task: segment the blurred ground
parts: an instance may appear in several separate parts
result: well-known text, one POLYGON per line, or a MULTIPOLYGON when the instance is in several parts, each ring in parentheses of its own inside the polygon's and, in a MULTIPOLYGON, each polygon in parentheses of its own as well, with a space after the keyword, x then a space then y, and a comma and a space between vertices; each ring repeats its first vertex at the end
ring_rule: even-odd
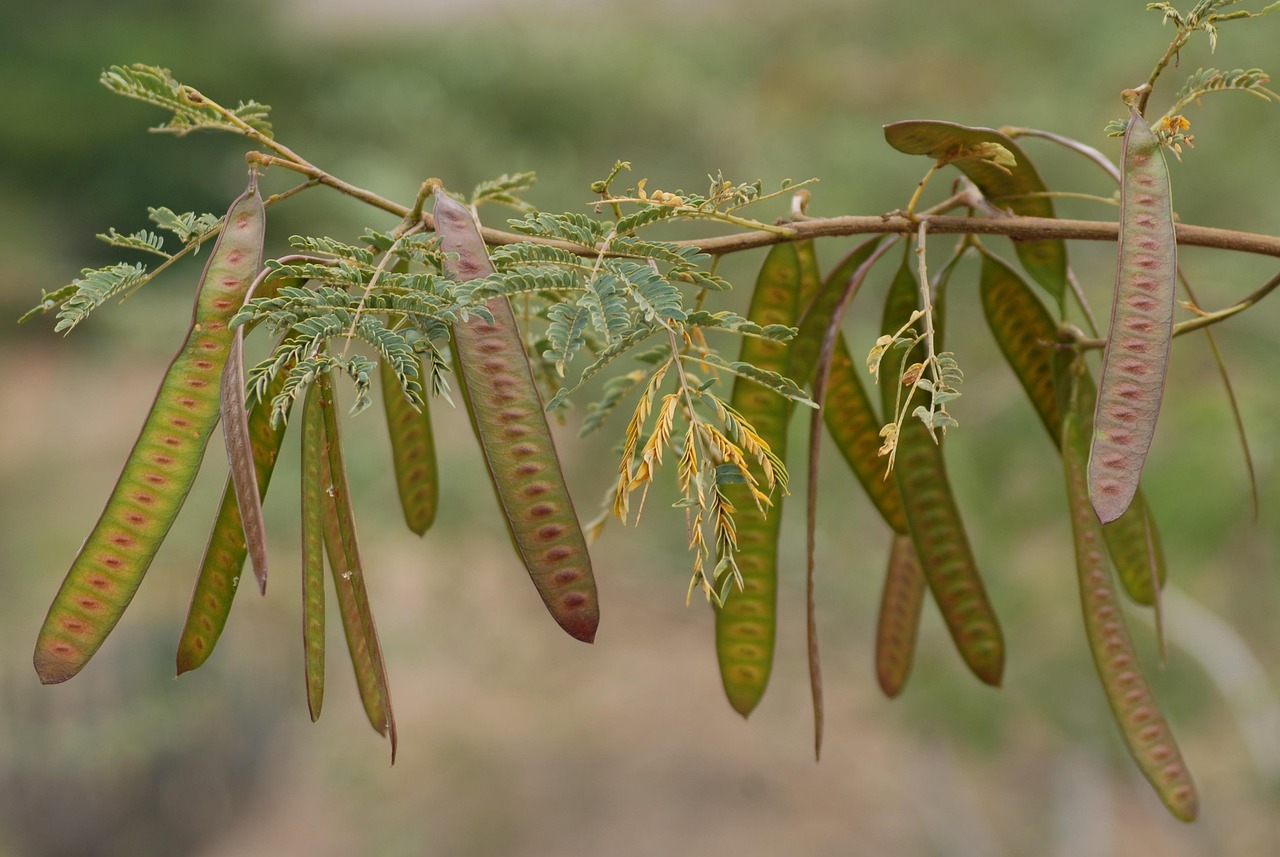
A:
MULTIPOLYGON (((436 408, 446 499, 438 525, 420 542, 401 528, 382 427, 372 413, 347 427, 365 446, 351 463, 365 556, 402 734, 397 766, 365 722, 333 627, 325 717, 308 723, 302 685, 297 602, 296 443, 290 441, 267 504, 275 577, 266 600, 242 593, 218 652, 203 669, 172 682, 172 654, 224 473, 211 461, 125 619, 84 674, 62 687, 38 687, 29 650, 49 599, 108 493, 187 317, 196 266, 187 266, 62 340, 46 321, 0 328, 0 487, 0 855, 657 855, 1268 855, 1280 837, 1277 514, 1273 306, 1219 328, 1256 448, 1263 511, 1253 523, 1228 411, 1203 341, 1179 342, 1147 486, 1184 600, 1169 599, 1170 664, 1157 668, 1148 624, 1133 624, 1203 795, 1202 821, 1190 827, 1170 821, 1124 754, 1092 672, 1080 625, 1060 477, 1050 446, 989 341, 963 269, 953 284, 951 340, 968 377, 948 453, 953 480, 1011 649, 1003 690, 982 688, 965 673, 931 607, 905 697, 888 703, 876 691, 869 648, 888 536, 837 463, 823 475, 819 594, 828 711, 824 761, 813 764, 804 654, 799 502, 788 513, 780 647, 770 694, 746 723, 722 701, 707 609, 682 605, 688 565, 678 514, 651 501, 642 530, 612 526, 594 552, 605 620, 595 647, 577 645, 555 629, 493 522, 496 509, 464 419, 436 408)), ((1117 153, 1099 129, 1120 111, 1116 91, 1143 80, 1172 33, 1138 3, 834 3, 488 4, 288 4, 267 12, 236 4, 35 4, 22 0, 0 36, 0 243, 0 314, 12 318, 83 268, 116 259, 91 234, 141 226, 146 205, 221 211, 240 188, 240 151, 232 139, 146 136, 158 114, 111 97, 93 81, 111 62, 158 62, 218 98, 272 102, 278 135, 332 172, 400 200, 431 174, 460 189, 505 171, 539 170, 534 202, 553 211, 577 207, 616 158, 630 159, 653 188, 700 187, 709 171, 769 183, 817 175, 813 213, 865 213, 901 207, 925 166, 884 146, 878 125, 912 116, 1047 127, 1117 153)), ((1177 209, 1185 221, 1277 233, 1280 203, 1269 189, 1280 110, 1226 95, 1191 114, 1198 147, 1174 172, 1177 209)), ((1207 306, 1224 306, 1274 273, 1273 263, 1189 250, 1183 259, 1207 306)), ((280 210, 270 229, 276 251, 293 231, 353 236, 365 225, 360 207, 313 193, 280 210)), ((1275 20, 1224 28, 1217 56, 1188 48, 1181 65, 1275 66, 1275 20)), ((573 422, 560 435, 581 516, 590 517, 613 464, 610 437, 572 448, 573 422)), ((1101 174, 1034 141, 1026 144, 1052 186, 1110 195, 1101 174)), ((1107 306, 1112 247, 1073 246, 1073 260, 1098 308, 1107 306)), ((868 343, 878 291, 854 308, 849 337, 868 343)), ((1112 209, 1064 200, 1063 216, 1111 217, 1112 209)), ((724 266, 734 281, 749 282, 759 254, 724 266)), ((821 246, 827 266, 844 248, 821 246)))

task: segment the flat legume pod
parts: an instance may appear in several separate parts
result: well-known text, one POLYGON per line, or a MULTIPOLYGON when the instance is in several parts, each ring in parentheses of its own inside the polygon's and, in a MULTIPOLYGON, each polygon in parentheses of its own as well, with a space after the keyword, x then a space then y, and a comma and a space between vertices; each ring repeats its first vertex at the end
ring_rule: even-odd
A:
MULTIPOLYGON (((746 486, 728 485, 724 493, 737 512, 738 565, 743 581, 742 591, 731 591, 722 607, 715 610, 716 653, 724 689, 731 706, 746 718, 764 694, 772 668, 776 634, 776 606, 779 535, 784 497, 776 496, 772 507, 762 514, 746 486)), ((757 277, 747 317, 757 324, 795 325, 801 298, 801 272, 797 250, 790 244, 777 244, 770 250, 757 277)), ((730 402, 780 458, 785 458, 790 402, 770 389, 740 377, 734 381, 730 402)), ((744 338, 739 359, 765 370, 787 375, 788 344, 764 339, 744 338)))
MULTIPOLYGON (((922 421, 908 414, 900 429, 894 470, 903 501, 910 532, 923 571, 957 649, 971 670, 986 684, 1000 686, 1005 653, 1002 632, 980 576, 946 474, 941 450, 922 421)), ((918 305, 918 288, 912 264, 914 255, 907 252, 888 293, 881 331, 893 335, 909 318, 918 305)), ((903 359, 902 349, 897 346, 884 355, 881 365, 881 399, 886 421, 895 413, 897 394, 896 376, 903 359)))
POLYGON ((1089 496, 1103 524, 1118 519, 1132 502, 1154 434, 1163 393, 1172 334, 1176 284, 1176 235, 1173 221, 1168 170, 1157 138, 1134 105, 1123 144, 1120 230, 1117 272, 1111 319, 1093 423, 1093 436, 1088 465, 1089 496))
POLYGON ((429 409, 425 396, 421 410, 417 410, 405 397, 395 373, 384 360, 379 365, 383 400, 391 444, 398 495, 407 526, 417 535, 423 535, 434 522, 438 506, 438 475, 433 433, 429 409))
POLYGON ((885 695, 891 698, 896 697, 904 687, 911 670, 926 586, 926 582, 910 536, 894 533, 878 616, 875 652, 875 666, 878 683, 885 695))
POLYGON ((1081 600, 1085 627, 1096 670, 1128 750, 1169 811, 1184 822, 1194 820, 1198 814, 1198 796, 1181 752, 1144 676, 1126 624, 1102 547, 1101 531, 1088 495, 1084 463, 1086 443, 1080 432, 1081 417, 1069 411, 1064 424, 1063 460, 1074 536, 1081 600))
MULTIPOLYGON (((1061 450, 1062 413, 1055 390, 1059 357, 1069 360, 1071 356, 1055 346, 1058 329, 1047 309, 1023 279, 999 258, 984 251, 980 279, 980 291, 985 316, 994 338, 1018 379, 1055 445, 1061 450)), ((1151 606, 1155 600, 1153 577, 1163 586, 1166 565, 1160 537, 1140 489, 1130 506, 1121 517, 1104 527, 1103 531, 1113 561, 1128 595, 1137 603, 1151 606)), ((1075 384, 1082 411, 1092 415, 1096 393, 1095 385, 1086 368, 1075 384)))
MULTIPOLYGON (((303 648, 305 681, 309 713, 313 722, 318 720, 322 709, 325 685, 325 613, 324 564, 326 509, 329 501, 326 495, 329 487, 327 462, 329 454, 323 416, 316 400, 320 394, 319 385, 313 384, 308 390, 303 407, 303 429, 301 475, 303 648)), ((364 689, 363 668, 369 676, 373 674, 372 663, 366 658, 362 658, 356 666, 358 684, 364 689)), ((359 616, 349 616, 344 621, 349 622, 359 616)), ((383 713, 375 710, 370 719, 383 713)), ((376 676, 372 686, 376 692, 376 676)))
MULTIPOLYGON (((493 323, 476 318, 453 326, 453 339, 459 378, 490 475, 514 544, 549 612, 567 633, 584 642, 593 642, 599 620, 597 593, 587 548, 559 463, 539 395, 509 301, 504 295, 486 301, 493 323)), ((464 282, 489 275, 494 272, 470 210, 438 189, 435 194, 435 221, 445 255, 445 274, 464 282)))
POLYGON ((238 310, 260 267, 266 219, 254 176, 248 188, 232 205, 201 277, 188 336, 168 368, 155 400, 104 511, 78 553, 51 606, 36 643, 34 666, 42 683, 64 682, 80 671, 114 627, 133 596, 190 490, 218 417, 220 373, 233 338, 227 323, 238 310))
POLYGON ((378 733, 389 735, 393 765, 397 751, 397 729, 392 707, 386 668, 368 594, 365 573, 361 561, 333 393, 328 373, 322 373, 313 383, 315 410, 319 412, 323 430, 321 466, 323 537, 349 651, 361 699, 370 723, 378 733))

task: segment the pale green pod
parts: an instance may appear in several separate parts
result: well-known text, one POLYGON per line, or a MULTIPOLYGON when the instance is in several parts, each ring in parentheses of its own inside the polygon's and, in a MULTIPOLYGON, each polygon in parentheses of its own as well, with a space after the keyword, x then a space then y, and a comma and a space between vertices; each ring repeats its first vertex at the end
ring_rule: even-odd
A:
POLYGON ((910 536, 895 533, 892 540, 890 556, 878 614, 875 653, 875 666, 878 683, 885 695, 891 698, 896 697, 904 687, 911 670, 926 586, 926 581, 910 536))
POLYGON ((380 733, 390 737, 392 764, 396 756, 398 741, 385 664, 368 596, 366 578, 361 561, 337 418, 336 405, 327 371, 319 375, 313 383, 315 391, 314 409, 319 411, 323 429, 322 447, 326 454, 321 457, 323 520, 323 539, 337 596, 343 626, 361 698, 371 725, 380 733))
MULTIPOLYGON (((303 641, 306 691, 309 712, 313 722, 320 718, 325 684, 325 611, 324 564, 327 476, 328 452, 323 414, 316 400, 319 395, 319 384, 313 384, 308 391, 303 408, 303 428, 301 472, 303 641)), ((362 659, 362 665, 371 673, 373 666, 362 659)), ((359 684, 361 666, 356 666, 359 684)))
MULTIPOLYGON (((737 512, 738 567, 742 576, 742 590, 730 592, 723 606, 715 610, 716 653, 724 689, 731 706, 746 718, 756 706, 765 692, 773 664, 777 624, 776 609, 779 535, 784 497, 775 495, 772 508, 760 511, 746 486, 728 484, 723 493, 737 512)), ((801 269, 796 248, 789 244, 779 244, 771 248, 756 279, 747 318, 758 324, 794 325, 800 304, 801 269)), ((785 460, 790 402, 757 382, 737 378, 731 392, 731 406, 747 420, 778 457, 785 460)), ((739 359, 765 370, 787 375, 788 344, 764 339, 744 338, 739 359)))
POLYGON ((407 526, 417 535, 423 535, 433 523, 437 512, 439 491, 437 462, 430 413, 425 399, 420 410, 407 400, 393 370, 384 360, 379 363, 383 403, 390 437, 398 495, 407 526))
POLYGON ((1192 821, 1198 816, 1198 795, 1180 750, 1146 680, 1129 633, 1106 560, 1101 529, 1088 495, 1085 463, 1086 441, 1081 435, 1079 415, 1069 411, 1064 424, 1063 459, 1070 507, 1085 628, 1095 666, 1124 742, 1138 766, 1169 811, 1182 821, 1192 821))
MULTIPOLYGON (((202 665, 210 656, 224 629, 234 597, 237 592, 247 552, 246 539, 235 489, 229 477, 206 547, 177 649, 177 671, 179 675, 202 665)), ((270 402, 283 387, 287 376, 287 367, 275 377, 260 401, 250 410, 247 422, 260 498, 265 497, 287 427, 285 419, 272 426, 270 419, 270 402)))
MULTIPOLYGON (((514 545, 549 612, 566 632, 580 641, 593 642, 599 620, 598 598, 587 547, 559 463, 543 407, 510 303, 504 295, 485 302, 493 323, 477 318, 453 326, 457 373, 488 469, 514 545)), ((471 211, 438 188, 435 194, 435 221, 445 255, 445 274, 464 282, 486 276, 494 272, 471 211)))
POLYGON ((228 326, 260 268, 266 217, 253 175, 247 190, 231 206, 200 281, 189 334, 169 367, 141 431, 103 513, 77 555, 47 615, 35 646, 34 665, 42 683, 56 683, 72 678, 97 651, 128 605, 189 492, 218 418, 220 375, 233 338, 228 326))
POLYGON ((1120 228, 1116 282, 1111 319, 1093 423, 1093 436, 1088 465, 1090 499, 1104 525, 1120 517, 1133 499, 1154 434, 1163 393, 1171 342, 1176 290, 1177 250, 1168 170, 1156 136, 1133 105, 1123 147, 1120 228))

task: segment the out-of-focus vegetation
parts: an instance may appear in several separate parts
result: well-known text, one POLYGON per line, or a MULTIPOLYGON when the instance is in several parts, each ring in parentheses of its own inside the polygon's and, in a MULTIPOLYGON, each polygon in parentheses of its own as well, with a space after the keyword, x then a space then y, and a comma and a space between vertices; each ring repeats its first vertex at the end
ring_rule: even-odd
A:
MULTIPOLYGON (((558 634, 497 530, 484 470, 461 415, 437 407, 446 503, 425 541, 401 532, 382 426, 369 416, 351 425, 353 490, 401 727, 401 761, 389 771, 338 654, 330 656, 330 701, 319 725, 305 718, 296 580, 296 451, 287 452, 267 506, 276 576, 267 600, 245 593, 210 664, 175 683, 168 672, 191 581, 222 484, 215 455, 123 624, 86 672, 66 686, 40 689, 28 663, 33 637, 57 583, 104 501, 186 319, 200 258, 61 340, 46 321, 0 327, 0 481, 6 494, 0 529, 0 854, 653 854, 657 853, 1098 854, 1262 854, 1280 840, 1280 749, 1276 459, 1275 308, 1267 304, 1218 328, 1255 443, 1263 510, 1254 524, 1224 397, 1202 340, 1179 340, 1145 488, 1169 549, 1171 581, 1200 607, 1169 601, 1170 665, 1151 672, 1203 792, 1203 820, 1191 828, 1170 821, 1123 756, 1083 643, 1059 466, 1050 445, 983 330, 971 264, 952 279, 950 342, 969 375, 947 451, 952 476, 1011 649, 1003 691, 979 687, 963 669, 930 607, 908 691, 892 704, 877 695, 870 660, 873 614, 890 539, 833 454, 823 475, 819 590, 828 706, 825 760, 811 764, 804 674, 799 517, 783 523, 793 562, 783 569, 781 644, 773 687, 748 725, 722 701, 707 610, 685 607, 681 518, 653 502, 639 533, 612 525, 594 551, 605 617, 593 649, 558 634)), ((549 210, 575 209, 618 157, 657 188, 701 187, 709 171, 744 180, 817 177, 812 212, 869 214, 904 206, 925 165, 884 145, 879 125, 907 117, 1043 127, 1118 152, 1100 129, 1123 112, 1117 91, 1143 81, 1171 35, 1141 3, 797 2, 453 4, 43 3, 9 0, 0 48, 0 314, 11 319, 85 267, 116 259, 92 234, 143 227, 147 205, 220 212, 241 185, 243 151, 232 137, 146 135, 157 114, 109 95, 94 80, 112 62, 159 63, 218 99, 269 102, 279 137, 337 176, 406 202, 427 175, 460 189, 503 172, 538 170, 534 202, 549 210)), ((1227 94, 1190 113, 1198 145, 1173 171, 1175 206, 1185 222, 1277 233, 1280 108, 1227 94)), ((349 237, 389 219, 319 189, 271 211, 269 252, 295 231, 349 237)), ((1216 57, 1194 42, 1154 103, 1199 65, 1276 68, 1277 18, 1224 28, 1216 57)), ((1207 307, 1226 305, 1274 273, 1274 262, 1189 250, 1183 260, 1207 307)), ((614 457, 606 439, 573 448, 562 442, 582 517, 590 517, 614 457)), ((1105 176, 1081 160, 1028 140, 1050 187, 1110 195, 1105 176)), ((1114 247, 1072 245, 1072 259, 1097 307, 1107 307, 1114 247)), ((870 343, 880 308, 866 295, 849 323, 851 341, 870 343)), ((1060 216, 1111 218, 1112 208, 1064 199, 1060 216)), ((722 266, 730 280, 749 282, 761 253, 722 266)), ((827 265, 844 247, 819 245, 827 265)))

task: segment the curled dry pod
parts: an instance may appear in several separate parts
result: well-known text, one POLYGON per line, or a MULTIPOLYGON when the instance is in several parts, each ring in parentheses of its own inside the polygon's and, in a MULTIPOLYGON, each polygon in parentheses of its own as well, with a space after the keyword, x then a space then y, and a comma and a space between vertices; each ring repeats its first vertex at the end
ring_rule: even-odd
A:
POLYGON ((911 537, 894 533, 878 617, 875 652, 875 666, 878 683, 887 697, 895 698, 905 685, 911 669, 922 608, 926 583, 911 537))
MULTIPOLYGON (((756 707, 766 688, 773 663, 776 633, 776 605, 779 537, 783 499, 777 496, 772 507, 762 514, 746 486, 728 485, 724 494, 737 512, 738 566, 742 576, 742 590, 730 593, 723 606, 715 610, 716 650, 724 691, 733 708, 745 717, 756 707)), ((801 270, 796 248, 790 244, 776 244, 769 252, 757 277, 747 317, 759 325, 777 324, 791 326, 796 323, 801 289, 801 270)), ((785 458, 790 402, 769 389, 745 378, 735 379, 730 402, 780 458, 785 458)), ((788 351, 786 343, 757 338, 744 338, 739 359, 765 370, 787 375, 788 351)))
MULTIPOLYGON (((928 156, 936 160, 948 159, 970 178, 987 199, 997 206, 1019 216, 1054 218, 1055 213, 1052 201, 1045 193, 1047 189, 1030 159, 1012 139, 997 130, 932 120, 911 120, 884 125, 885 140, 897 150, 909 154, 928 156), (980 157, 963 157, 964 153, 980 152, 994 144, 1004 148, 1016 159, 1014 165, 999 165, 980 157)), ((1065 242, 1059 239, 1014 241, 1014 248, 1023 267, 1061 305, 1065 295, 1067 260, 1065 242)))
POLYGON ((190 490, 219 414, 219 376, 234 337, 226 324, 241 306, 247 290, 260 268, 266 218, 254 176, 247 190, 231 205, 198 287, 190 330, 164 377, 154 403, 102 515, 81 548, 51 606, 35 645, 34 666, 43 684, 62 682, 75 675, 100 647, 130 601, 190 490))
MULTIPOLYGON (((301 474, 303 640, 306 689, 309 713, 313 722, 319 718, 323 703, 325 675, 325 630, 324 545, 328 483, 326 479, 328 454, 323 415, 316 401, 320 393, 319 384, 312 384, 304 401, 301 474)), ((361 666, 371 669, 371 665, 363 660, 356 668, 359 683, 361 666)))
POLYGON ((318 375, 313 383, 315 411, 319 412, 323 431, 321 465, 323 540, 335 587, 343 626, 361 698, 371 725, 380 733, 390 736, 392 764, 397 753, 397 731, 393 713, 385 664, 368 596, 365 575, 361 561, 337 418, 336 405, 328 372, 318 375))
MULTIPOLYGON (((884 478, 883 459, 876 454, 882 442, 879 433, 882 423, 861 380, 861 370, 853 361, 842 334, 837 341, 829 370, 823 412, 826 427, 840 453, 887 524, 897 533, 907 533, 907 525, 896 480, 884 478)), ((790 376, 800 384, 812 384, 815 365, 823 338, 844 287, 876 249, 882 239, 878 237, 864 242, 850 252, 828 276, 810 304, 800 326, 800 331, 792 345, 790 376)))
MULTIPOLYGON (((907 415, 898 437, 894 471, 903 498, 908 526, 925 576, 959 653, 973 672, 986 684, 1000 686, 1005 654, 1002 632, 982 582, 948 481, 941 448, 920 419, 907 415)), ((917 306, 918 288, 911 262, 914 254, 907 253, 886 298, 882 332, 893 335, 906 323, 917 306)), ((893 347, 884 355, 881 365, 881 398, 887 420, 896 412, 896 371, 903 361, 902 347, 893 347)))
MULTIPOLYGON (((460 382, 496 493, 515 546, 549 612, 568 634, 585 642, 593 642, 599 620, 597 593, 586 544, 560 466, 517 324, 507 297, 497 296, 485 302, 493 323, 476 318, 453 325, 453 340, 460 382)), ((483 240, 468 208, 436 189, 434 216, 445 256, 445 274, 465 282, 493 273, 483 240)))
POLYGON ((1085 467, 1086 443, 1081 434, 1081 417, 1069 411, 1064 424, 1063 458, 1070 507, 1085 628, 1096 669, 1128 750, 1171 814, 1184 821, 1194 820, 1198 813, 1198 799, 1194 784, 1168 724, 1159 709, 1144 675, 1125 622, 1102 546, 1102 534, 1087 492, 1085 467))
MULTIPOLYGON (((238 588, 248 549, 236 491, 229 477, 207 544, 178 646, 176 671, 179 675, 202 665, 211 654, 225 626, 231 605, 238 588)), ((273 427, 270 420, 271 399, 285 386, 288 366, 274 378, 262 398, 249 411, 247 425, 260 499, 265 497, 288 423, 282 419, 273 427)))
MULTIPOLYGON (((993 337, 1022 386, 1055 445, 1061 448, 1062 409, 1059 404, 1055 385, 1063 367, 1071 361, 1071 351, 1056 347, 1058 328, 1048 310, 1020 275, 1000 259, 983 250, 980 278, 980 291, 984 313, 993 337)), ((1160 538, 1140 490, 1129 508, 1119 519, 1102 528, 1112 559, 1129 596, 1137 603, 1151 606, 1155 600, 1153 576, 1163 585, 1165 577, 1165 560, 1160 538)), ((1095 384, 1085 368, 1075 383, 1082 411, 1091 414, 1096 393, 1095 384)))
POLYGON ((1168 170, 1157 138, 1133 105, 1123 145, 1120 232, 1114 300, 1093 425, 1093 436, 1088 465, 1089 496, 1103 524, 1118 519, 1130 505, 1152 440, 1161 403, 1171 342, 1176 286, 1176 235, 1173 221, 1168 170))
POLYGON ((434 522, 438 505, 438 474, 431 418, 425 397, 420 411, 406 399, 393 370, 384 360, 379 364, 383 400, 391 444, 398 495, 407 526, 417 535, 423 535, 434 522))

